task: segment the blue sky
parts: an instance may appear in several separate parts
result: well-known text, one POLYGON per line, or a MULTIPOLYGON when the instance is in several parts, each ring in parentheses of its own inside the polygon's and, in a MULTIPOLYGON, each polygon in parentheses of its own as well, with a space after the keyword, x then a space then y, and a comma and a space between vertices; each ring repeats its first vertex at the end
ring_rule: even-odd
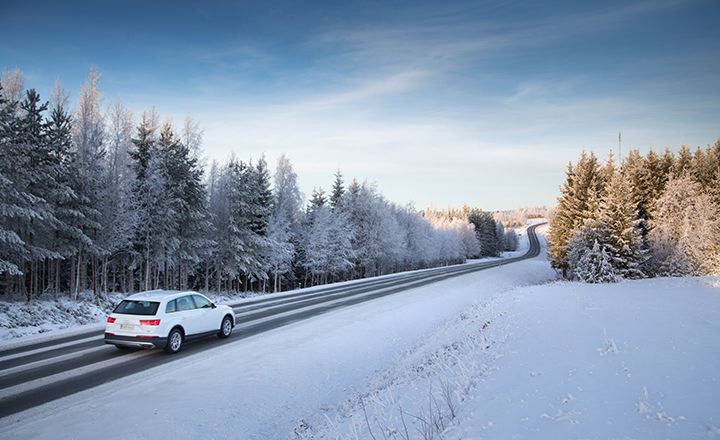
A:
POLYGON ((335 170, 339 168, 347 178, 374 181, 389 200, 422 208, 432 202, 436 207, 470 205, 492 210, 554 203, 568 161, 575 161, 583 147, 605 157, 622 131, 624 151, 704 146, 720 138, 720 2, 713 0, 602 1, 346 2, 150 2, 6 2, 0 35, 0 70, 19 68, 24 72, 26 87, 34 87, 47 99, 58 75, 74 102, 92 64, 103 76, 100 84, 106 105, 120 98, 138 114, 152 106, 180 126, 187 113, 204 128, 203 152, 207 159, 226 160, 232 152, 244 160, 265 154, 272 168, 279 154, 287 153, 297 171, 302 191, 308 196, 315 185, 330 188, 335 170))

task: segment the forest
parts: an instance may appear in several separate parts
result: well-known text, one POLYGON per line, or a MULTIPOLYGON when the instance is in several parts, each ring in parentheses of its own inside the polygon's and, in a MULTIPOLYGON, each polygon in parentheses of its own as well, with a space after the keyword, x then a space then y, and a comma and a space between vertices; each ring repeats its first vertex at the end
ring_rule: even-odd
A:
POLYGON ((575 165, 569 163, 558 204, 550 220, 549 251, 552 266, 559 270, 566 278, 595 283, 652 277, 706 275, 720 275, 720 138, 715 144, 693 151, 683 145, 676 154, 667 148, 662 155, 650 150, 643 156, 637 149, 633 150, 616 165, 612 155, 602 164, 593 153, 583 152, 575 165))
POLYGON ((68 95, 58 80, 49 101, 43 101, 35 89, 25 90, 21 71, 4 71, 0 85, 0 292, 6 299, 69 295, 75 300, 81 291, 92 291, 97 298, 112 292, 133 292, 160 288, 246 292, 269 292, 463 262, 469 258, 498 255, 517 246, 517 236, 494 219, 490 213, 470 208, 420 211, 388 202, 372 183, 353 180, 348 184, 338 169, 329 192, 317 187, 305 204, 289 157, 281 155, 272 174, 264 157, 243 162, 233 154, 227 161, 202 165, 202 132, 198 123, 187 117, 180 130, 152 110, 143 112, 137 123, 130 108, 118 101, 104 107, 99 85, 101 75, 92 69, 75 105, 70 108, 68 95))

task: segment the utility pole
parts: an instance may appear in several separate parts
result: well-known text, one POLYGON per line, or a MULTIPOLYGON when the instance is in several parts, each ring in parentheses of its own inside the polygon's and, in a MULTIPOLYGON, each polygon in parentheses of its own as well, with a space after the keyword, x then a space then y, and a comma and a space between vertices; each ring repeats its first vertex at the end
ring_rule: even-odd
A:
POLYGON ((619 153, 619 159, 618 163, 620 167, 622 164, 622 146, 621 133, 620 131, 618 135, 619 153))

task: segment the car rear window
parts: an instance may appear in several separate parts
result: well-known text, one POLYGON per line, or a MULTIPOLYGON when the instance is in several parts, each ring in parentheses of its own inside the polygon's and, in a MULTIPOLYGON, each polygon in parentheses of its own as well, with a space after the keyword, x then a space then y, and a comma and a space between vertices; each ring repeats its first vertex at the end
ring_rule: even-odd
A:
POLYGON ((155 315, 159 306, 159 302, 147 301, 123 300, 115 309, 113 313, 137 315, 155 315))

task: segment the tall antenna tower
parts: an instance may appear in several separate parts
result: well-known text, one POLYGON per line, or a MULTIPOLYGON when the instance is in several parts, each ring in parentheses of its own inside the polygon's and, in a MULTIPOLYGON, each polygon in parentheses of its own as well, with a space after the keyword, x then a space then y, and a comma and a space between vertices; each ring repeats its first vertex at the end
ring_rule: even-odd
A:
POLYGON ((619 154, 619 158, 618 162, 620 167, 622 164, 622 145, 621 132, 619 132, 618 136, 619 154))

